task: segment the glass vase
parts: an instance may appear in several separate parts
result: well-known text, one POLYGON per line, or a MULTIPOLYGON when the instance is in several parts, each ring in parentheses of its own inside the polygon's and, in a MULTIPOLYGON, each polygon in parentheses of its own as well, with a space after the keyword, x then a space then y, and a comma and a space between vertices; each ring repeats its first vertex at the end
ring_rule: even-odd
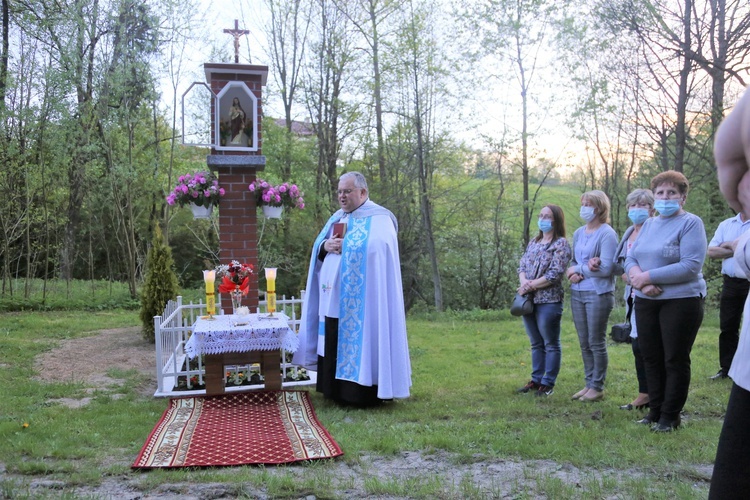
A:
POLYGON ((238 308, 242 306, 242 301, 243 295, 241 290, 237 287, 236 289, 231 292, 232 310, 232 314, 238 314, 238 308))

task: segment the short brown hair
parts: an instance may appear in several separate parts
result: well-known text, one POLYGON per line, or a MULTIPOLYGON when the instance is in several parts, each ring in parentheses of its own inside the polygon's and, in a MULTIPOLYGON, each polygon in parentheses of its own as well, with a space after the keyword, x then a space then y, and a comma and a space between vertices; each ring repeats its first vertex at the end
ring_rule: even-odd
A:
POLYGON ((680 172, 671 170, 662 172, 653 177, 651 181, 651 188, 654 192, 660 184, 670 183, 676 186, 682 195, 687 195, 689 188, 689 183, 686 177, 680 172))

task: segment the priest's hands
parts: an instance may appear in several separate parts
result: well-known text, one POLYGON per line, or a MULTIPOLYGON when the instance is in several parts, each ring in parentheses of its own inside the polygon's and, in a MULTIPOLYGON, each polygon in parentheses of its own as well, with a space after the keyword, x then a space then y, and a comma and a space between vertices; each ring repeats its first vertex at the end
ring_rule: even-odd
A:
POLYGON ((343 243, 343 238, 334 237, 327 239, 324 243, 324 249, 329 253, 341 254, 342 247, 343 243))

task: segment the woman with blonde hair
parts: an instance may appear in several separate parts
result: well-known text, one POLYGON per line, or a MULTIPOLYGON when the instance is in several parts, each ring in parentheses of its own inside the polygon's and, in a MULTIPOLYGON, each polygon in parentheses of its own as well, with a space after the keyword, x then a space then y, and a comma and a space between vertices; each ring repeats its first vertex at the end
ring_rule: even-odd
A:
POLYGON ((608 356, 606 344, 606 332, 609 316, 614 306, 614 257, 618 242, 617 236, 614 230, 609 224, 610 202, 606 194, 598 189, 583 194, 581 200, 580 217, 587 223, 575 231, 573 238, 573 256, 571 264, 566 273, 567 277, 571 283, 571 309, 579 340, 584 368, 585 387, 572 396, 572 399, 587 402, 601 401, 604 396, 604 387, 608 365, 608 356))

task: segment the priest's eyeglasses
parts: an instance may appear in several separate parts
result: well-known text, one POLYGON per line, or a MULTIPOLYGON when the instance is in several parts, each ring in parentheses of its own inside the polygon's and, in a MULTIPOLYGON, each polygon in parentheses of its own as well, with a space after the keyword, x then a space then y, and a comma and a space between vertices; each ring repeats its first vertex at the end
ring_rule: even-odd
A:
POLYGON ((354 191, 354 189, 345 189, 341 190, 341 189, 337 191, 337 193, 339 196, 343 194, 344 195, 348 195, 354 191))

